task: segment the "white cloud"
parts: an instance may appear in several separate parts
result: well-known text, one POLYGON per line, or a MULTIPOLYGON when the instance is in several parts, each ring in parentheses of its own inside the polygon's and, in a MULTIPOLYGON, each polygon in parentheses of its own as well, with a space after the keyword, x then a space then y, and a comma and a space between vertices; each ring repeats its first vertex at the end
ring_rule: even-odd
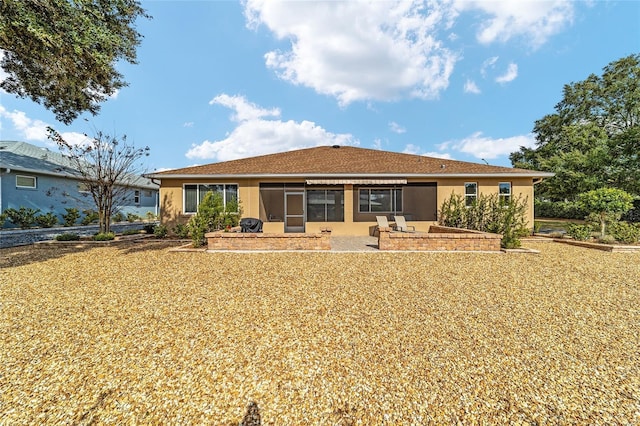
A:
POLYGON ((429 157, 447 159, 453 159, 449 153, 439 152, 422 152, 422 148, 420 146, 413 144, 408 144, 402 152, 406 154, 420 155, 429 157))
POLYGON ((535 138, 533 134, 521 135, 504 138, 491 138, 483 136, 482 132, 476 132, 470 136, 461 140, 455 141, 449 141, 439 145, 440 150, 448 149, 464 153, 469 154, 479 159, 494 159, 500 156, 507 155, 518 150, 522 146, 531 148, 535 146, 535 138))
POLYGON ((280 78, 293 84, 309 87, 319 93, 336 97, 340 105, 345 106, 356 101, 380 100, 387 101, 403 98, 435 99, 447 86, 458 55, 445 47, 437 37, 438 33, 452 25, 455 11, 448 3, 413 1, 355 2, 280 2, 261 0, 248 0, 245 4, 245 14, 248 26, 254 28, 264 24, 277 38, 291 41, 291 49, 286 51, 271 51, 265 54, 266 65, 275 71, 280 78))
MULTIPOLYGON (((0 118, 4 118, 9 120, 17 132, 21 134, 21 138, 25 141, 32 142, 36 141, 45 143, 54 147, 55 143, 48 139, 47 127, 53 127, 47 123, 37 119, 33 119, 27 116, 25 112, 16 110, 9 111, 0 104, 0 118)), ((72 144, 81 144, 87 142, 87 136, 81 133, 75 132, 61 132, 61 136, 68 142, 72 144)))
POLYGON ((264 109, 254 104, 249 102, 242 96, 230 96, 226 94, 221 94, 212 99, 209 103, 211 105, 220 105, 236 111, 231 118, 234 121, 239 122, 257 119, 264 117, 279 117, 281 113, 278 108, 268 109, 264 109))
POLYGON ((397 123, 393 121, 389 122, 389 127, 391 131, 395 133, 400 134, 406 133, 406 128, 405 128, 401 126, 397 123))
POLYGON ((186 157, 190 159, 201 159, 223 161, 323 145, 358 145, 359 141, 350 134, 334 134, 309 121, 295 122, 296 121, 268 120, 262 117, 280 116, 280 111, 276 109, 267 110, 247 101, 241 96, 220 95, 213 99, 209 104, 219 104, 234 110, 232 120, 238 122, 237 126, 225 139, 214 141, 205 140, 200 144, 195 144, 186 152, 186 157))
POLYGON ((534 48, 540 47, 552 36, 558 33, 573 22, 574 14, 574 2, 563 0, 549 0, 545 1, 535 0, 494 0, 490 1, 482 0, 456 0, 455 4, 458 11, 481 10, 488 18, 480 23, 479 30, 476 35, 477 40, 483 44, 489 44, 495 42, 506 42, 515 37, 520 37, 534 48))
POLYGON ((184 124, 183 122, 183 127, 192 128, 194 126, 194 122, 185 122, 184 124))
POLYGON ((518 68, 517 64, 513 63, 510 63, 506 72, 502 75, 498 77, 494 80, 498 83, 505 83, 510 82, 516 79, 518 75, 518 68))
POLYGON ((488 68, 489 69, 493 69, 499 58, 498 56, 494 56, 483 61, 480 72, 483 77, 486 77, 488 68))
POLYGON ((469 79, 466 80, 464 87, 464 93, 480 94, 482 92, 481 91, 475 82, 469 79))

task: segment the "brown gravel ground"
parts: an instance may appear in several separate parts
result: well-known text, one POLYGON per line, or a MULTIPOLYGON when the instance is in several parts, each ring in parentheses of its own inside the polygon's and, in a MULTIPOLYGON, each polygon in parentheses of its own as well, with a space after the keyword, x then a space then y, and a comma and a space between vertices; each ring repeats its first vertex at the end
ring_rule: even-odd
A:
POLYGON ((523 424, 640 424, 640 253, 615 254, 558 244, 527 244, 542 254, 400 253, 170 253, 165 245, 148 243, 119 247, 72 249, 22 247, 0 251, 0 424, 163 424, 266 425, 523 424))

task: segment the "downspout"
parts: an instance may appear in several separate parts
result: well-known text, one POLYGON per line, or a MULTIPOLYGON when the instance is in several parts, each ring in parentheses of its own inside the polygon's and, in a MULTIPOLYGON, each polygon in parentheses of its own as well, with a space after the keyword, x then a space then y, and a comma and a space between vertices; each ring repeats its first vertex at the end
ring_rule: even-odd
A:
POLYGON ((156 217, 159 217, 159 197, 160 183, 156 182, 154 178, 149 178, 151 182, 157 185, 158 185, 158 190, 156 194, 155 207, 155 213, 156 217))

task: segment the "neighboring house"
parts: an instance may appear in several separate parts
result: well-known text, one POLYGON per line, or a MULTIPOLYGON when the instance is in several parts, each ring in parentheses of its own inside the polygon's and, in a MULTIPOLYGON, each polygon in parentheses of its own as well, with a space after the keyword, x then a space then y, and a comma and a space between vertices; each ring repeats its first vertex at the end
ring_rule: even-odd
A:
MULTIPOLYGON (((9 208, 19 209, 21 207, 40 209, 42 213, 55 212, 62 223, 61 215, 65 213, 65 208, 76 208, 81 212, 85 210, 97 210, 90 193, 86 192, 77 172, 70 168, 68 160, 60 153, 23 142, 9 141, 0 141, 0 213, 9 208)), ((158 198, 158 186, 146 178, 137 175, 127 193, 126 199, 121 205, 119 211, 125 215, 130 213, 145 217, 148 211, 157 214, 158 198)))
POLYGON ((383 215, 393 219, 393 215, 403 215, 418 230, 424 230, 437 221, 438 209, 453 193, 462 194, 469 203, 481 193, 498 193, 505 198, 522 195, 528 198, 527 221, 533 227, 533 207, 534 185, 552 173, 495 166, 345 146, 324 146, 160 172, 148 175, 152 180, 160 182, 160 220, 167 225, 183 223, 197 211, 197 206, 208 190, 221 192, 225 200, 238 197, 243 217, 260 218, 264 223, 263 232, 319 232, 321 227, 330 226, 334 235, 364 235, 372 233, 376 224, 376 216, 383 215))

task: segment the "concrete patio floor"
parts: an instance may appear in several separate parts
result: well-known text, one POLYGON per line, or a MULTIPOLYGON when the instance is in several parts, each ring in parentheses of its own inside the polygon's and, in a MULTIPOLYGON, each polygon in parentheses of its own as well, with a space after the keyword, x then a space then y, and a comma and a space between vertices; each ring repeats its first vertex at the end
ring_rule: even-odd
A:
POLYGON ((378 251, 378 238, 373 236, 331 236, 331 251, 347 252, 368 251, 378 251))

